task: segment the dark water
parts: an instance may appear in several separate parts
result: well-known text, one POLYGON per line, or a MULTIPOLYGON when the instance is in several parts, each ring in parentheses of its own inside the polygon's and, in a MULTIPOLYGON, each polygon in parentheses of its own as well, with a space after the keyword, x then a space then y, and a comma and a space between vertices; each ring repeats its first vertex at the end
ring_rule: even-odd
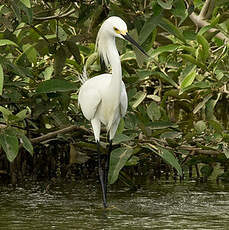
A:
POLYGON ((108 200, 111 207, 105 211, 102 207, 100 196, 99 186, 94 182, 78 182, 70 184, 61 183, 49 186, 45 183, 35 184, 28 183, 20 187, 14 188, 7 186, 0 186, 0 229, 18 229, 22 230, 31 229, 110 229, 114 230, 127 229, 218 229, 229 229, 229 184, 217 184, 213 182, 209 182, 204 184, 196 184, 196 182, 182 182, 184 183, 166 182, 154 183, 149 186, 145 186, 133 193, 124 189, 110 189, 108 200))

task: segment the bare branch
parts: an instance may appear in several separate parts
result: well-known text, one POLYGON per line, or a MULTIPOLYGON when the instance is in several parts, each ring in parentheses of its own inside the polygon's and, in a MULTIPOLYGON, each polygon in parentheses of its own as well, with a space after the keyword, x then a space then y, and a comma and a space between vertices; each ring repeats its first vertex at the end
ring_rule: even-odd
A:
POLYGON ((71 125, 71 126, 58 130, 36 138, 31 139, 31 143, 36 144, 53 138, 60 134, 63 134, 72 132, 76 130, 84 131, 85 132, 89 133, 89 130, 81 126, 71 125))
MULTIPOLYGON (((189 14, 190 19, 196 24, 197 28, 199 28, 210 25, 211 24, 204 20, 210 18, 214 9, 215 5, 215 0, 206 0, 206 1, 199 15, 193 12, 190 16, 189 14)), ((229 41, 229 37, 228 37, 224 34, 222 32, 218 32, 218 30, 214 28, 212 28, 207 31, 210 33, 218 33, 214 36, 224 41, 225 43, 229 41)))
POLYGON ((35 20, 42 21, 55 19, 59 19, 67 17, 74 13, 75 13, 75 11, 77 10, 73 9, 72 10, 64 14, 59 15, 55 15, 44 17, 34 17, 33 19, 35 20))
POLYGON ((205 19, 206 19, 210 18, 212 15, 213 11, 215 7, 215 0, 210 0, 210 2, 207 13, 206 12, 205 19))
POLYGON ((206 0, 206 2, 205 2, 203 7, 202 8, 200 13, 199 16, 202 19, 206 19, 210 18, 214 9, 215 5, 215 0, 206 0))
MULTIPOLYGON (((192 21, 196 24, 199 29, 199 27, 203 27, 209 25, 211 24, 205 21, 206 20, 201 19, 199 15, 197 15, 194 13, 193 13, 189 16, 192 21)), ((229 40, 229 38, 221 32, 218 32, 215 36, 220 39, 226 42, 228 42, 229 40)), ((210 33, 214 33, 218 31, 217 29, 213 28, 212 28, 207 31, 210 33)))
POLYGON ((185 150, 192 151, 192 154, 198 154, 213 155, 217 155, 222 153, 220 151, 212 150, 203 149, 195 147, 189 146, 180 146, 179 149, 185 150))

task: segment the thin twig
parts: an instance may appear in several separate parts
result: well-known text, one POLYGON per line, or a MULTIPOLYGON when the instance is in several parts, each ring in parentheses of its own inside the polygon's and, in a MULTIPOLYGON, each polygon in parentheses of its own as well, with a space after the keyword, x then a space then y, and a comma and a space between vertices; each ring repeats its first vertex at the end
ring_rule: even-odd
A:
POLYGON ((55 131, 49 133, 39 137, 31 139, 31 143, 36 144, 53 138, 60 134, 63 134, 72 132, 76 130, 78 130, 89 133, 89 130, 82 126, 72 125, 71 126, 55 131))
POLYGON ((77 10, 73 9, 72 10, 64 14, 58 15, 49 16, 45 17, 34 17, 33 19, 35 20, 42 21, 55 19, 59 19, 67 17, 74 13, 75 13, 75 11, 77 10))
POLYGON ((221 153, 220 151, 214 150, 208 149, 210 150, 205 149, 197 148, 199 147, 185 146, 180 146, 179 149, 191 151, 194 151, 196 155, 197 154, 213 155, 217 155, 221 153))

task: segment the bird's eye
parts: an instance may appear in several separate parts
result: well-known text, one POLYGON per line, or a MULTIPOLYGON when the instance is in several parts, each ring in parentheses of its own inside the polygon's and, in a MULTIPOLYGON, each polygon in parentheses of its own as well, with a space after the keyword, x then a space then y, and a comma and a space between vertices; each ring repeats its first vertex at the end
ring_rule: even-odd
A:
POLYGON ((115 27, 113 27, 113 28, 116 33, 120 33, 119 29, 115 27))

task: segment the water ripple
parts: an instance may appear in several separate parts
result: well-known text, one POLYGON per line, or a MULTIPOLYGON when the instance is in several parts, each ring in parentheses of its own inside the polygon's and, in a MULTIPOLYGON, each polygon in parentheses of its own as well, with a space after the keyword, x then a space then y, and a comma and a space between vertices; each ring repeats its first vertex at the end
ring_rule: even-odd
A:
POLYGON ((229 188, 221 185, 213 184, 205 185, 190 183, 168 183, 154 184, 146 186, 134 193, 121 189, 111 189, 108 195, 109 203, 111 208, 105 212, 101 204, 99 187, 96 183, 88 184, 81 182, 76 184, 61 184, 53 185, 47 190, 45 184, 32 184, 21 187, 14 188, 10 187, 0 187, 0 229, 16 229, 14 230, 41 229, 110 229, 114 230, 127 229, 226 229, 229 224, 229 188))

